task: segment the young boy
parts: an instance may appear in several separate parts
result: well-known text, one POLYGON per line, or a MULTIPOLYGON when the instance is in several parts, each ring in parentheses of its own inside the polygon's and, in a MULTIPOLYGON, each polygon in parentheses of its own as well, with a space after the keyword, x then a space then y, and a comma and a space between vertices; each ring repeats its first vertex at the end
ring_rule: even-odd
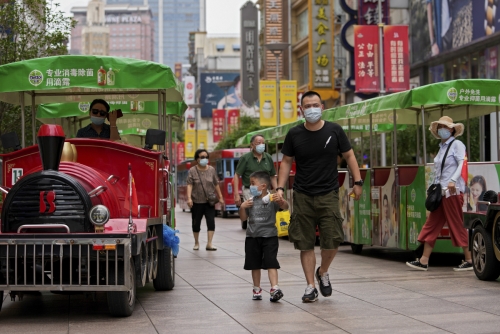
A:
POLYGON ((253 300, 262 300, 262 290, 260 287, 261 273, 261 269, 267 269, 271 285, 270 298, 271 302, 276 302, 284 296, 278 285, 278 273, 277 271, 280 267, 277 258, 279 243, 277 235, 276 222, 276 213, 279 208, 286 210, 288 208, 288 204, 285 200, 277 201, 274 196, 267 193, 271 183, 269 174, 263 170, 250 174, 250 192, 253 197, 242 203, 239 212, 241 221, 248 221, 245 244, 245 261, 244 270, 252 270, 253 288, 253 300))

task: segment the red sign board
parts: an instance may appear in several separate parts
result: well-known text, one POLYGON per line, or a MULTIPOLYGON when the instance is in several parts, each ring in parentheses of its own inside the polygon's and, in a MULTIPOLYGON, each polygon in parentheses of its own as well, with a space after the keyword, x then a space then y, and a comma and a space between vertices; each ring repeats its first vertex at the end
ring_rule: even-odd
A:
POLYGON ((225 110, 223 109, 213 109, 212 115, 213 123, 213 142, 219 142, 222 138, 224 134, 225 114, 225 110))
POLYGON ((185 143, 183 142, 178 142, 177 145, 177 164, 185 160, 185 143))
POLYGON ((231 109, 233 110, 228 110, 228 126, 230 134, 233 130, 235 130, 239 128, 239 110, 237 109, 231 109))
POLYGON ((384 74, 386 91, 389 93, 404 91, 409 89, 409 74, 410 70, 409 61, 409 51, 408 30, 408 26, 384 26, 384 74))
MULTIPOLYGON (((359 0, 358 5, 358 24, 363 25, 378 25, 379 21, 378 0, 359 0)), ((383 18, 383 22, 387 25, 391 22, 389 22, 390 17, 389 12, 389 0, 381 0, 382 14, 383 18)))
POLYGON ((380 92, 380 70, 378 26, 366 25, 354 25, 354 37, 355 53, 354 57, 355 63, 355 74, 356 92, 367 93, 380 92))

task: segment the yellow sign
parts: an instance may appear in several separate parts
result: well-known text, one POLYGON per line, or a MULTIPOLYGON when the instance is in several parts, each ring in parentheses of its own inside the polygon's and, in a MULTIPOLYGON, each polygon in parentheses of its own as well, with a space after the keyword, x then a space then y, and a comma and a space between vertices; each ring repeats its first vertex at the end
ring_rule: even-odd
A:
POLYGON ((260 126, 277 126, 277 112, 278 108, 276 98, 276 82, 274 81, 261 80, 259 84, 260 113, 260 126))
MULTIPOLYGON (((334 76, 334 49, 333 38, 335 30, 333 16, 333 1, 325 0, 308 0, 309 20, 309 88, 318 92, 323 98, 326 94, 319 92, 322 90, 329 92, 333 91, 335 79, 334 76)), ((339 93, 329 93, 329 97, 333 97, 339 93)))
POLYGON ((208 130, 198 130, 197 143, 197 149, 204 149, 208 150, 208 130))
POLYGON ((195 148, 196 146, 195 140, 196 134, 195 130, 186 130, 185 133, 185 158, 194 158, 194 154, 196 150, 195 148))
POLYGON ((297 120, 297 82, 293 80, 281 80, 280 83, 280 112, 280 124, 285 124, 293 122, 297 120))

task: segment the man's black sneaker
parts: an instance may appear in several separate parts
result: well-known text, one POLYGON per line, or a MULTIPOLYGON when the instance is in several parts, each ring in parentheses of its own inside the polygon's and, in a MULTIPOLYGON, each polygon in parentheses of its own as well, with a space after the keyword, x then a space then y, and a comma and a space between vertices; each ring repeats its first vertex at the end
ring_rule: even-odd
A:
POLYGON ((470 271, 474 269, 472 263, 466 262, 468 261, 463 261, 461 264, 454 268, 452 269, 455 271, 470 271))
POLYGON ((311 303, 317 301, 318 297, 318 290, 310 285, 308 285, 302 298, 302 301, 305 303, 311 303))
POLYGON ((429 270, 428 269, 428 265, 426 263, 425 265, 421 263, 420 262, 418 258, 416 261, 406 262, 406 265, 414 269, 425 271, 429 270))
POLYGON ((320 267, 318 267, 315 274, 322 296, 327 297, 331 296, 332 292, 332 288, 330 282, 328 273, 324 273, 321 277, 319 271, 320 267))

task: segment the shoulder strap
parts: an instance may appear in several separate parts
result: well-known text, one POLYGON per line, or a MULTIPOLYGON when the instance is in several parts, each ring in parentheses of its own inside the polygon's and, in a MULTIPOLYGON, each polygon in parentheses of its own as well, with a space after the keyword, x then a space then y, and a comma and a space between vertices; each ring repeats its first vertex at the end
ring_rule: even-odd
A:
POLYGON ((207 201, 208 199, 208 197, 203 184, 203 179, 202 181, 201 175, 197 167, 195 165, 194 167, 196 170, 199 176, 201 185, 204 193, 206 197, 207 201))
POLYGON ((441 174, 444 167, 445 161, 445 160, 452 145, 455 140, 455 139, 451 141, 446 151, 442 161, 441 168, 441 174))

